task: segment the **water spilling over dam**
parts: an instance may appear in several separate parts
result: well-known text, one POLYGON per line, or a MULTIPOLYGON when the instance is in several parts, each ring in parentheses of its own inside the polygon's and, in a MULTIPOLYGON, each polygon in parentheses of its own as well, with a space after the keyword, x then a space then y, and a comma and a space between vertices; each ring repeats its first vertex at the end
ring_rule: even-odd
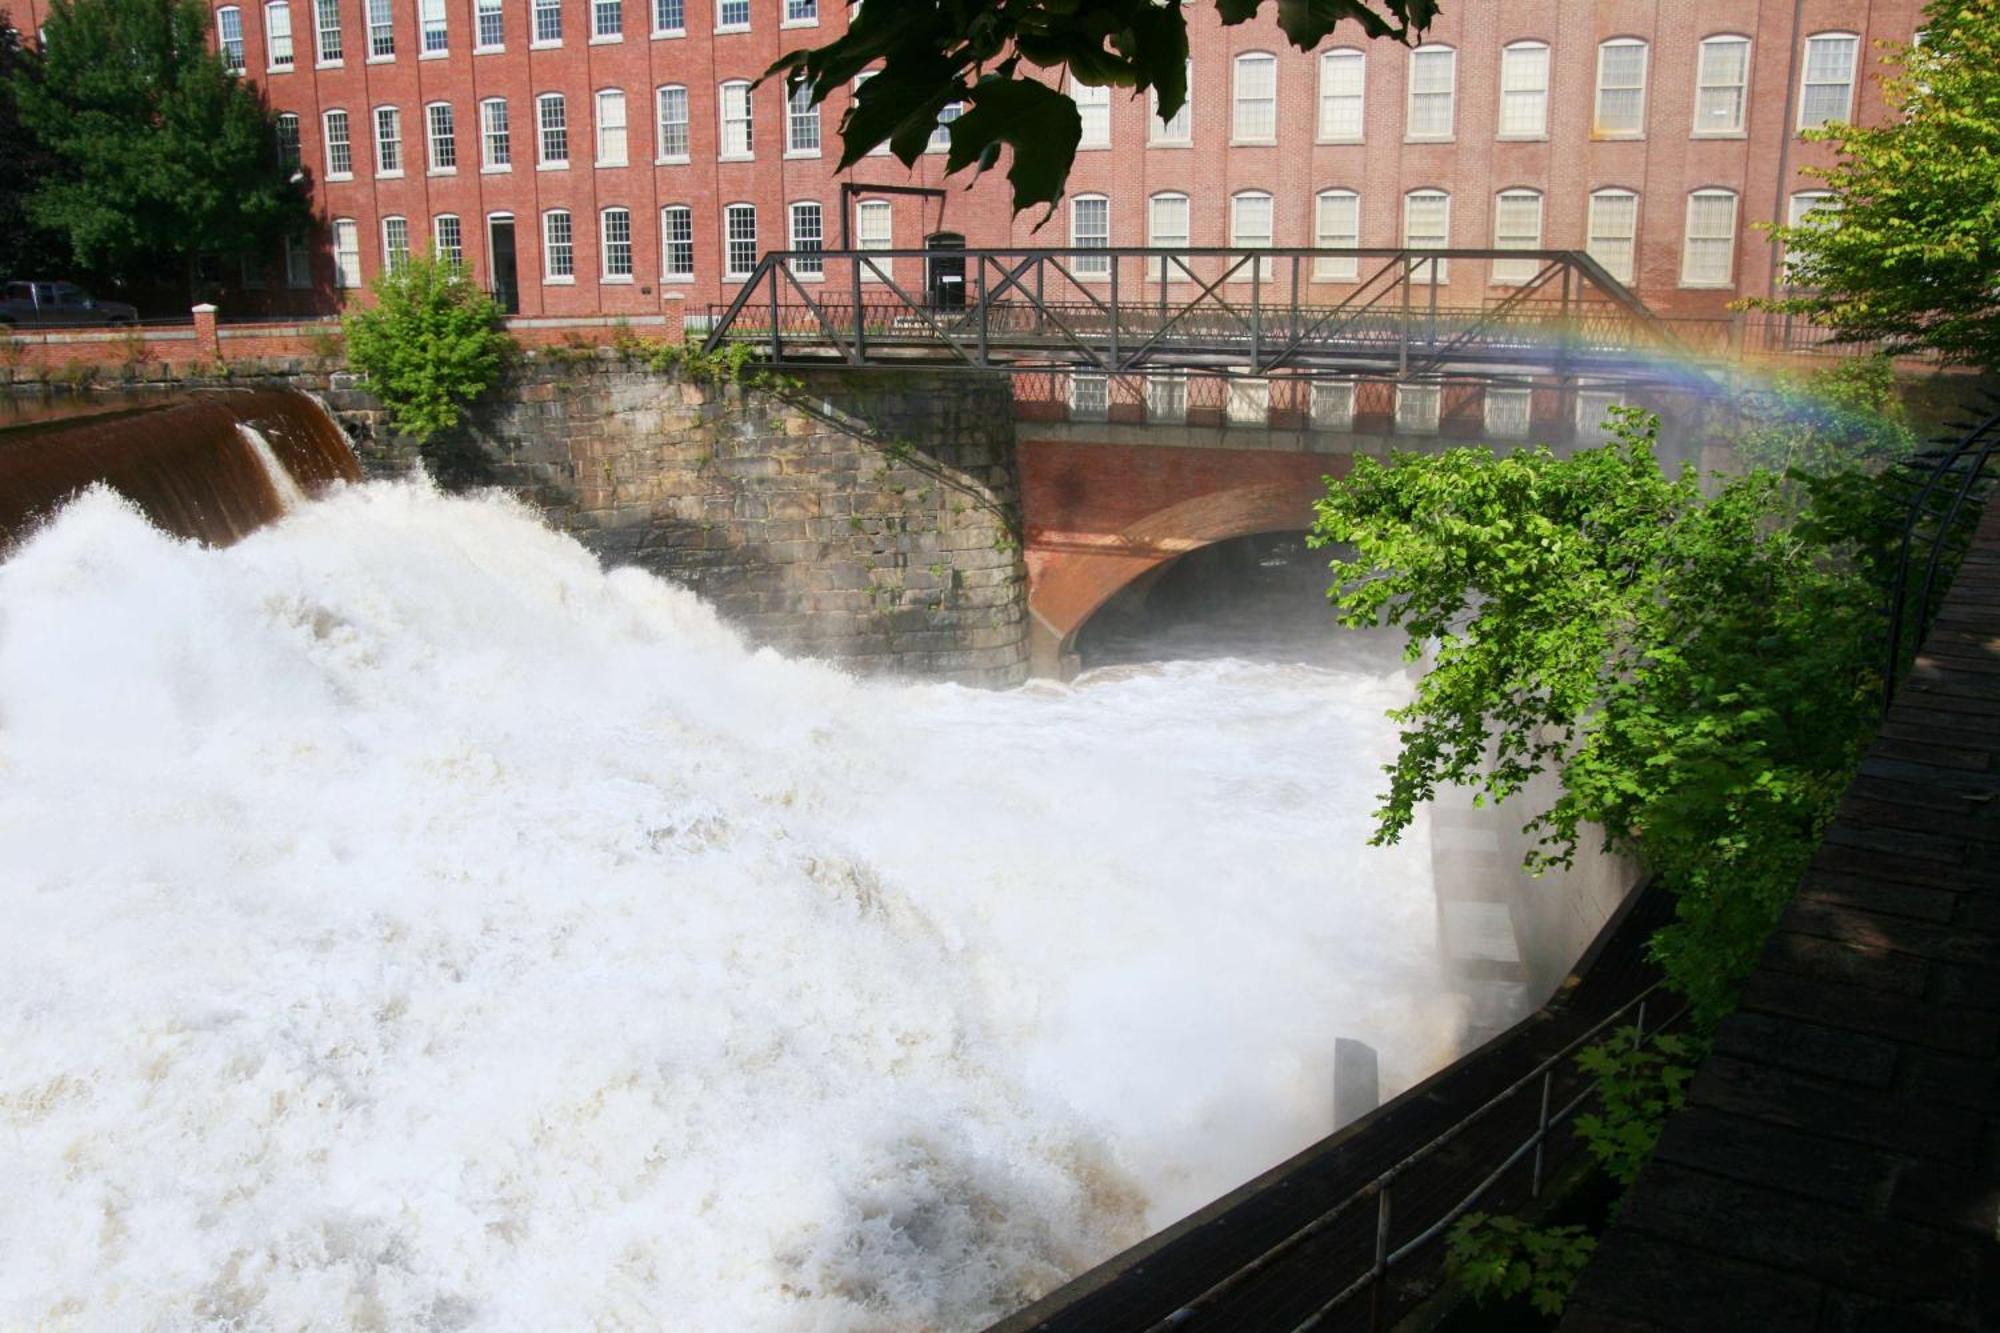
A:
MULTIPOLYGON (((1367 816, 1408 679, 1380 656, 1292 665, 1227 658, 1130 666, 1008 693, 858 681, 821 666, 748 649, 694 596, 630 568, 610 570, 505 498, 449 499, 415 482, 338 486, 249 535, 223 484, 161 505, 218 525, 175 542, 118 494, 92 489, 27 534, 0 566, 0 1038, 0 1325, 115 1327, 889 1329, 979 1327, 1327 1132, 1333 1042, 1344 1035, 1376 1045, 1392 1093, 1454 1055, 1462 1014, 1439 978, 1428 847, 1366 848, 1367 816)), ((325 489, 299 437, 257 426, 289 477, 325 489)), ((223 441, 242 421, 199 406, 223 441)), ((255 450, 212 466, 246 478, 255 450)))

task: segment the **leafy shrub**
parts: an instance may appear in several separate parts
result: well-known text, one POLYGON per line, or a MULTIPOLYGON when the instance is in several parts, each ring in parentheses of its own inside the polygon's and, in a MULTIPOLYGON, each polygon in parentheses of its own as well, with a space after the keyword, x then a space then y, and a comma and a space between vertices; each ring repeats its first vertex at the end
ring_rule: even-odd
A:
POLYGON ((375 307, 350 314, 343 320, 349 363, 367 375, 371 387, 386 407, 394 428, 422 442, 460 422, 464 407, 494 385, 512 344, 502 327, 500 309, 457 265, 413 256, 372 283, 375 307))
POLYGON ((1580 1051, 1577 1063, 1594 1078, 1600 1109, 1577 1117, 1574 1128, 1596 1160, 1613 1180, 1629 1186, 1652 1154, 1667 1116, 1682 1106, 1698 1060, 1688 1040, 1674 1035, 1661 1035, 1640 1046, 1636 1028, 1620 1028, 1605 1041, 1580 1051))
POLYGON ((1581 1225, 1536 1228, 1517 1218, 1473 1212, 1461 1217, 1447 1235, 1447 1273, 1464 1287, 1479 1304, 1526 1295, 1535 1311, 1551 1318, 1559 1315, 1597 1243, 1581 1225))

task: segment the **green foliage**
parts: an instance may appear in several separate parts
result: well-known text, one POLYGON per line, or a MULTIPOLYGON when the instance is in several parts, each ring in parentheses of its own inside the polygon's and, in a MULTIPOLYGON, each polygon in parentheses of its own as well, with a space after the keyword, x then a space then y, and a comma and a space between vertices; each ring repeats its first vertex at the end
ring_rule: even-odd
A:
POLYGON ((1403 728, 1374 840, 1393 841, 1443 785, 1471 786, 1482 800, 1504 801, 1544 768, 1560 774, 1562 795, 1529 821, 1533 868, 1569 862, 1585 823, 1600 825, 1611 848, 1634 853, 1677 895, 1677 920, 1654 937, 1653 954, 1703 1022, 1721 1016, 1803 870, 1873 723, 1879 675, 1881 597, 1857 548, 1882 530, 1880 502, 1849 486, 1832 509, 1820 506, 1816 487, 1797 512, 1769 472, 1729 480, 1706 499, 1693 473, 1664 477, 1652 452, 1658 422, 1639 410, 1614 409, 1612 442, 1563 460, 1538 447, 1500 458, 1481 448, 1396 457, 1387 467, 1365 458, 1319 502, 1314 543, 1350 543, 1329 593, 1346 625, 1398 624, 1408 631, 1410 660, 1430 659, 1412 703, 1392 714, 1403 728))
POLYGON ((1684 1037, 1660 1034, 1641 1046, 1637 1028, 1619 1028, 1604 1042, 1585 1048, 1577 1057, 1579 1066, 1593 1077, 1599 1109, 1576 1117, 1575 1131, 1610 1177, 1621 1184, 1630 1185, 1653 1152, 1666 1117, 1684 1104, 1687 1086, 1700 1059, 1693 1045, 1684 1037))
POLYGON ((633 334, 627 326, 618 327, 610 346, 623 362, 643 364, 656 373, 678 373, 686 382, 718 386, 736 384, 744 388, 778 392, 798 388, 798 381, 755 365, 756 349, 748 343, 725 343, 712 353, 695 343, 643 339, 633 334))
POLYGON ((495 384, 512 344, 502 326, 499 308, 458 266, 442 261, 413 257, 397 268, 379 276, 371 286, 375 306, 348 314, 343 320, 349 363, 368 375, 370 386, 389 411, 394 428, 423 442, 457 424, 464 407, 495 384))
POLYGON ((68 259, 63 239, 35 225, 28 215, 28 196, 35 183, 55 176, 57 163, 21 122, 15 84, 40 81, 40 63, 34 52, 24 46, 19 32, 0 20, 0 278, 39 278, 60 271, 68 259))
POLYGON ((77 264, 102 273, 144 276, 164 265, 187 264, 198 251, 260 258, 273 252, 283 236, 302 233, 311 221, 307 197, 278 152, 274 118, 251 86, 229 71, 207 43, 209 10, 197 0, 54 0, 46 17, 46 46, 35 72, 19 64, 7 84, 23 125, 59 165, 26 196, 27 214, 35 224, 64 236, 77 264))
POLYGON ((1877 355, 1841 361, 1803 376, 1782 374, 1760 400, 1742 400, 1752 422, 1733 442, 1738 457, 1747 467, 1812 477, 1825 477, 1849 471, 1872 472, 1913 452, 1918 441, 1897 391, 1893 367, 1888 356, 1877 355))
POLYGON ((1507 1300, 1526 1294, 1534 1310, 1552 1319, 1559 1315, 1597 1244, 1583 1226, 1535 1227, 1519 1219, 1473 1212, 1461 1217, 1447 1234, 1446 1272, 1484 1306, 1489 1300, 1507 1300))
MULTIPOLYGON (((1003 145, 1013 150, 1009 172, 1016 212, 1060 199, 1081 134, 1081 121, 1072 99, 1021 65, 1068 73, 1081 84, 1157 91, 1161 116, 1171 117, 1185 101, 1188 42, 1183 5, 1146 0, 944 0, 936 4, 885 3, 858 8, 846 33, 822 47, 787 53, 765 72, 808 87, 815 103, 873 69, 842 124, 842 172, 883 142, 908 166, 916 162, 947 104, 969 104, 951 127, 947 171, 993 166, 1003 145)), ((1434 0, 1275 0, 1277 23, 1297 48, 1311 51, 1343 21, 1355 23, 1365 37, 1412 41, 1430 24, 1438 8, 1434 0)), ((1271 0, 1215 0, 1224 24, 1251 21, 1271 0)))
POLYGON ((1923 45, 1890 48, 1883 58, 1902 73, 1884 82, 1890 112, 1873 128, 1833 123, 1805 137, 1832 145, 1838 155, 1832 167, 1803 169, 1825 180, 1837 203, 1794 226, 1772 227, 1790 257, 1790 295, 1755 305, 1809 316, 1856 340, 1885 340, 1896 349, 1934 349, 1951 361, 1988 366, 2000 364, 2000 113, 2000 4, 1993 0, 1939 0, 1926 11, 1923 45))

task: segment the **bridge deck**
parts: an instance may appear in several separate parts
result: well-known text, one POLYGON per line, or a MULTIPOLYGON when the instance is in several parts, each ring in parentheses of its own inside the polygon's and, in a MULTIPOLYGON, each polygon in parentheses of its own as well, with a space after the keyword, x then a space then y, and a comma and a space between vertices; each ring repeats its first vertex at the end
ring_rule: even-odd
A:
POLYGON ((1671 1122, 1574 1297, 1563 1333, 1927 1331, 2000 1327, 2000 833, 2000 506, 1990 508, 1911 675, 1903 686, 1810 871, 1691 1089, 1689 1107, 1671 1122))

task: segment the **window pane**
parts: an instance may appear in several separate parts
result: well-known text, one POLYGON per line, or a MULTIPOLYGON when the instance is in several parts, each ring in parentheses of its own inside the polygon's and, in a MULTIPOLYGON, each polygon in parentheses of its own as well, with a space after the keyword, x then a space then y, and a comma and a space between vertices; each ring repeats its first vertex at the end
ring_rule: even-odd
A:
POLYGON ((1500 135, 1512 137, 1537 137, 1545 134, 1549 67, 1549 48, 1535 44, 1507 47, 1502 54, 1501 79, 1500 135))
MULTIPOLYGON (((855 241, 857 249, 871 251, 893 248, 892 228, 893 215, 890 203, 883 200, 866 200, 857 204, 855 211, 855 241)), ((873 261, 873 266, 859 266, 859 278, 865 282, 879 281, 882 275, 891 275, 891 261, 873 261)))
POLYGON ((343 110, 331 110, 325 113, 324 123, 327 157, 327 171, 330 176, 343 177, 351 175, 352 165, 350 131, 348 114, 343 110))
POLYGON ((316 15, 318 58, 321 63, 331 63, 343 59, 343 46, 339 15, 338 0, 316 0, 316 15))
POLYGON ((1233 137, 1241 141, 1261 142, 1274 140, 1276 132, 1276 58, 1265 53, 1240 56, 1235 63, 1235 73, 1233 137))
POLYGON ((276 122, 277 141, 281 162, 288 167, 297 168, 302 160, 299 116, 295 114, 285 113, 279 115, 276 122))
POLYGON ((1318 134, 1321 139, 1344 142, 1359 142, 1363 139, 1365 56, 1358 50, 1338 50, 1325 53, 1320 62, 1320 101, 1318 134))
POLYGON ((1806 45, 1806 56, 1800 115, 1800 129, 1814 128, 1836 120, 1843 120, 1849 115, 1857 39, 1849 35, 1823 35, 1809 38, 1806 45))
POLYGON ((1108 147, 1110 143, 1110 88, 1082 84, 1071 78, 1068 91, 1076 104, 1082 125, 1079 147, 1087 148, 1108 147))
POLYGON ((1724 192, 1700 192, 1689 197, 1682 278, 1683 283, 1693 285, 1727 285, 1732 274, 1736 195, 1724 192))
POLYGON ((818 202, 799 202, 790 206, 790 250, 808 252, 790 260, 792 271, 803 277, 820 277, 823 273, 823 262, 818 256, 823 248, 823 218, 821 206, 818 202))
POLYGON ((1070 376, 1070 414, 1075 419, 1102 420, 1107 415, 1108 393, 1106 377, 1099 374, 1075 373, 1070 376))
POLYGON ((507 106, 503 100, 494 99, 482 103, 483 164, 492 168, 511 165, 511 140, 507 106))
POLYGON ((677 86, 667 86, 658 90, 659 154, 664 159, 686 159, 689 154, 689 109, 687 89, 677 86))
POLYGON ((680 278, 691 277, 694 273, 692 210, 684 206, 670 206, 662 210, 663 266, 665 275, 680 278))
POLYGON ((603 276, 607 278, 631 277, 633 273, 633 259, 630 214, 625 208, 610 208, 603 211, 601 219, 602 263, 603 276))
POLYGON ((397 108, 377 108, 375 115, 377 162, 377 174, 391 174, 400 173, 402 166, 400 138, 400 114, 397 108))
POLYGON ((726 157, 747 157, 753 154, 753 140, 751 118, 751 91, 748 82, 733 81, 720 85, 720 102, 722 125, 721 153, 726 157))
POLYGON ((1455 51, 1450 48, 1430 47, 1412 51, 1410 59, 1409 103, 1407 117, 1407 136, 1411 138, 1448 138, 1452 135, 1454 114, 1455 51))
MULTIPOLYGON (((1148 230, 1147 243, 1149 247, 1174 250, 1185 249, 1189 239, 1189 200, 1184 194, 1160 194, 1148 200, 1148 230)), ((1161 259, 1149 264, 1148 281, 1186 281, 1188 276, 1179 263, 1161 259)))
MULTIPOLYGON (((1359 246, 1359 195, 1344 191, 1329 191, 1319 195, 1316 201, 1315 228, 1315 245, 1321 248, 1353 248, 1359 246)), ((1357 257, 1322 257, 1315 260, 1313 275, 1317 280, 1352 281, 1358 277, 1359 261, 1357 257)))
POLYGON ((1439 420, 1440 388, 1437 384, 1405 384, 1396 385, 1395 425, 1398 432, 1413 434, 1436 434, 1439 420))
POLYGON ((444 0, 420 0, 421 48, 425 53, 446 51, 448 42, 447 22, 444 0))
POLYGON ((438 259, 456 266, 463 266, 462 232, 459 218, 453 215, 440 215, 433 220, 433 250, 438 259))
POLYGON ((570 213, 556 209, 544 215, 545 276, 553 278, 573 277, 574 272, 574 247, 570 213))
POLYGON ((407 219, 393 216, 383 219, 384 260, 387 271, 394 273, 406 267, 409 260, 409 241, 407 219))
POLYGON ((747 27, 750 22, 750 0, 719 0, 717 12, 718 26, 725 27, 747 27))
POLYGON ((1145 382, 1145 404, 1148 421, 1179 422, 1186 419, 1186 377, 1180 373, 1148 375, 1145 382))
POLYGON ((219 47, 226 67, 231 70, 241 72, 245 67, 244 42, 240 9, 232 7, 218 10, 216 14, 216 27, 219 47))
POLYGON ((1739 133, 1744 127, 1745 90, 1747 81, 1749 41, 1738 38, 1715 38, 1703 42, 1700 47, 1695 128, 1696 133, 1739 133))
POLYGON ((1587 253, 1619 281, 1630 284, 1634 279, 1634 263, 1637 209, 1637 196, 1630 192, 1599 192, 1591 196, 1588 225, 1587 253))
POLYGON ((685 29, 685 7, 684 0, 654 0, 654 30, 660 32, 679 32, 685 29))
POLYGON ((289 69, 293 67, 294 57, 289 4, 282 2, 266 5, 265 12, 268 63, 272 69, 289 69))
MULTIPOLYGON (((1109 246, 1109 200, 1101 196, 1079 196, 1072 201, 1071 243, 1073 247, 1105 248, 1109 246)), ((1078 256, 1073 259, 1073 271, 1080 276, 1108 277, 1111 266, 1109 257, 1078 256)))
POLYGON ((334 253, 336 286, 344 289, 361 287, 363 279, 358 244, 358 225, 352 219, 338 219, 333 224, 334 253))
POLYGON ((621 166, 627 163, 627 144, 625 98, 622 91, 608 90, 597 93, 597 137, 596 152, 597 164, 605 166, 621 166))
POLYGON ((383 58, 392 57, 395 49, 391 0, 367 0, 366 12, 369 37, 369 54, 371 58, 383 58))
POLYGON ((1159 118, 1159 104, 1157 90, 1150 90, 1152 115, 1150 141, 1163 144, 1191 143, 1191 113, 1193 94, 1192 59, 1187 64, 1186 84, 1187 92, 1186 98, 1171 120, 1162 122, 1159 118))
MULTIPOLYGON (((1271 196, 1259 192, 1233 196, 1231 218, 1231 246, 1238 249, 1267 248, 1272 244, 1273 201, 1271 196)), ((1267 281, 1275 278, 1275 266, 1272 260, 1259 258, 1255 265, 1255 276, 1267 281)), ((1244 264, 1235 268, 1232 276, 1235 281, 1249 281, 1253 276, 1252 265, 1244 264)))
MULTIPOLYGON (((1541 249, 1542 195, 1531 191, 1509 191, 1501 194, 1496 201, 1494 249, 1541 249)), ((1495 260, 1491 267, 1492 281, 1497 284, 1516 284, 1531 281, 1541 269, 1540 260, 1495 260)))
POLYGON ((1310 396, 1310 418, 1317 428, 1342 430, 1351 429, 1353 422, 1355 387, 1350 381, 1314 381, 1310 396))
MULTIPOLYGON (((1417 191, 1405 196, 1404 227, 1404 247, 1411 249, 1437 249, 1448 245, 1449 195, 1436 191, 1417 191)), ((1442 282, 1447 280, 1448 260, 1423 261, 1413 267, 1410 280, 1417 283, 1442 282)))
POLYGON ((537 100, 540 125, 540 162, 552 164, 566 164, 569 158, 566 117, 566 104, 562 95, 546 95, 537 100))
POLYGON ((1227 380, 1226 417, 1231 423, 1249 425, 1267 425, 1269 414, 1269 380, 1261 378, 1236 377, 1227 380))
POLYGON ((787 153, 817 156, 821 147, 820 108, 811 101, 811 88, 802 84, 793 91, 788 101, 787 116, 787 153))
POLYGON ((560 0, 534 0, 534 41, 540 43, 556 43, 562 40, 562 13, 560 0))
POLYGON ((1643 130, 1644 81, 1647 55, 1646 44, 1634 41, 1605 42, 1599 49, 1596 130, 1602 134, 1637 134, 1643 130))
POLYGON ((452 107, 447 103, 434 103, 427 108, 427 120, 431 169, 439 171, 455 170, 456 160, 455 128, 452 107))
POLYGON ((501 0, 477 0, 476 11, 476 45, 480 48, 497 48, 503 44, 504 35, 503 9, 501 0))
POLYGON ((757 239, 754 207, 749 205, 731 205, 725 210, 726 276, 741 278, 748 276, 757 266, 757 239))
POLYGON ((622 0, 592 0, 593 37, 604 38, 622 35, 622 0))
POLYGON ((1484 392, 1484 424, 1486 433, 1490 436, 1503 439, 1525 439, 1530 434, 1532 391, 1526 388, 1490 386, 1484 392))

